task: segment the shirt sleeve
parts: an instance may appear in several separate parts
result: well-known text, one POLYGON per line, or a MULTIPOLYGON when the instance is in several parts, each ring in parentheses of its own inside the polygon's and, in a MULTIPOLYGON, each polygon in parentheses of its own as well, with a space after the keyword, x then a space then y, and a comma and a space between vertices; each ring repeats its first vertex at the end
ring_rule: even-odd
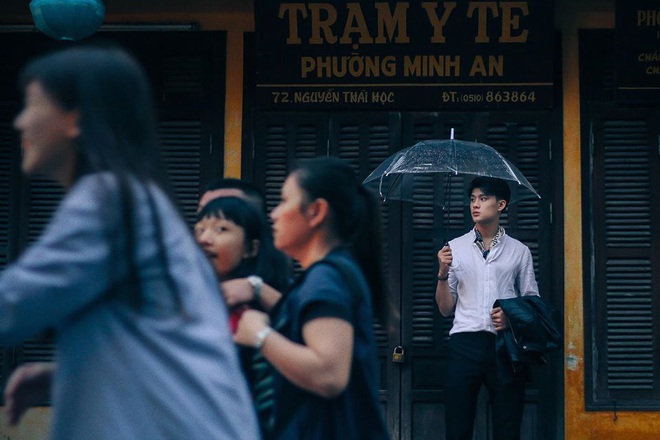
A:
POLYGON ((104 209, 110 206, 119 206, 116 191, 98 191, 99 185, 92 182, 88 176, 76 184, 65 198, 41 236, 17 261, 6 269, 0 277, 0 342, 5 343, 18 342, 30 337, 49 327, 56 327, 107 291, 113 275, 118 273, 118 262, 110 269, 112 223, 117 224, 118 215, 112 213, 120 210, 104 209))
POLYGON ((352 323, 352 313, 354 301, 354 294, 342 277, 332 266, 321 264, 312 269, 301 288, 304 291, 301 296, 300 311, 301 317, 307 322, 314 318, 323 317, 337 317, 352 323))
POLYGON ((458 287, 458 280, 455 273, 454 267, 450 266, 449 268, 448 277, 448 282, 450 293, 454 299, 454 301, 456 301, 458 297, 457 289, 458 287))
MULTIPOLYGON (((457 293, 458 285, 458 280, 456 274, 456 268, 460 260, 455 253, 454 255, 454 263, 449 266, 448 277, 448 284, 450 293, 453 297, 455 304, 458 298, 458 291, 457 293)), ((454 239, 449 242, 450 247, 455 245, 454 239)))
POLYGON ((538 286, 536 280, 534 270, 532 254, 529 248, 525 247, 524 254, 522 259, 521 266, 518 276, 518 288, 521 296, 534 295, 539 296, 538 286))

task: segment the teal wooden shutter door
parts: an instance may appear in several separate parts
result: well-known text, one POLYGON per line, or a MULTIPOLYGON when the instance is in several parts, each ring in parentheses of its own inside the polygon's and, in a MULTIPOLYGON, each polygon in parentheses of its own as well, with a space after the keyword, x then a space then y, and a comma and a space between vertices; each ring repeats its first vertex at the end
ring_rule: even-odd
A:
MULTIPOLYGON (((13 257, 16 237, 16 225, 15 220, 17 203, 11 198, 16 191, 17 174, 16 170, 17 140, 10 122, 10 117, 0 119, 0 272, 13 257)), ((5 381, 11 370, 11 362, 12 348, 0 345, 0 385, 4 389, 5 381)))
MULTIPOLYGON (((406 360, 410 367, 402 371, 401 400, 401 434, 404 439, 429 438, 430 433, 444 432, 443 389, 443 374, 447 345, 447 336, 452 320, 441 316, 435 301, 437 262, 436 254, 446 239, 451 239, 463 232, 466 213, 465 194, 465 178, 453 176, 448 187, 445 180, 429 174, 415 174, 411 178, 414 182, 411 202, 400 202, 401 218, 400 242, 402 247, 400 256, 401 286, 401 313, 403 317, 401 329, 401 341, 408 353, 406 360)), ((452 113, 404 113, 402 117, 402 148, 410 147, 420 141, 435 139, 450 139, 452 128, 456 139, 467 140, 467 122, 464 115, 452 113)))
POLYGON ((658 273, 660 269, 660 255, 657 251, 659 245, 660 221, 656 188, 660 187, 659 141, 657 124, 653 125, 652 118, 657 118, 657 112, 601 106, 593 109, 593 182, 592 187, 595 294, 595 327, 592 335, 594 346, 600 347, 595 366, 597 399, 608 403, 615 402, 618 408, 643 408, 650 404, 657 409, 660 396, 658 357, 659 302, 658 273))
MULTIPOLYGON (((553 138, 549 120, 553 119, 550 113, 498 113, 490 115, 485 125, 485 134, 479 136, 479 140, 493 147, 514 164, 530 182, 543 199, 522 200, 509 206, 502 217, 502 224, 508 234, 524 243, 530 249, 533 259, 534 269, 540 295, 556 307, 563 302, 561 293, 554 290, 556 273, 553 269, 553 239, 550 209, 552 199, 551 170, 551 146, 553 138)), ((523 418, 522 438, 542 438, 555 430, 556 421, 554 417, 539 417, 556 413, 555 402, 561 399, 562 394, 553 384, 561 383, 562 361, 560 352, 551 355, 549 364, 532 368, 526 392, 526 406, 523 418)))
POLYGON ((328 144, 328 118, 320 114, 260 113, 255 122, 255 149, 261 157, 253 158, 255 168, 254 177, 255 183, 263 189, 266 198, 268 211, 272 210, 279 202, 281 188, 290 168, 296 160, 315 157, 326 153, 328 144))
MULTIPOLYGON (((410 388, 404 385, 403 405, 410 408, 401 412, 411 420, 403 420, 402 425, 411 427, 412 438, 423 437, 425 432, 444 430, 442 402, 452 397, 443 395, 443 371, 447 348, 448 332, 452 324, 452 318, 444 318, 439 314, 434 297, 437 267, 436 253, 443 245, 445 240, 464 234, 473 226, 468 207, 467 188, 473 176, 453 176, 448 187, 440 179, 427 175, 415 176, 417 188, 413 195, 414 202, 402 204, 403 232, 402 267, 408 269, 402 271, 403 305, 402 316, 413 316, 403 328, 404 343, 412 345, 414 355, 412 376, 409 380, 410 388), (431 201, 448 191, 448 206, 431 205, 431 201)), ((403 115, 404 147, 429 139, 449 139, 452 128, 455 139, 482 142, 492 146, 517 166, 540 193, 552 198, 550 155, 550 113, 539 112, 535 113, 494 112, 471 114, 433 113, 414 113, 403 115)), ((552 299, 552 239, 549 200, 540 201, 522 201, 509 206, 502 218, 502 224, 511 235, 529 246, 533 256, 540 291, 547 299, 552 299), (539 270, 544 263, 545 271, 539 270)), ((538 378, 529 385, 527 407, 522 434, 523 438, 542 438, 545 432, 554 427, 554 421, 538 420, 541 405, 551 406, 555 398, 549 381, 538 378)), ((487 419, 477 419, 477 432, 484 436, 489 429, 487 419)), ((480 414, 486 412, 486 400, 480 403, 480 414)), ((544 414, 554 413, 546 408, 544 414)))
POLYGON ((159 136, 164 160, 177 201, 187 222, 192 226, 195 222, 199 195, 207 180, 213 177, 221 177, 223 168, 224 86, 224 70, 217 67, 223 66, 226 36, 223 32, 193 33, 167 34, 153 44, 159 44, 160 57, 151 66, 151 73, 157 80, 157 94, 160 118, 159 123, 159 136))
MULTIPOLYGON (((433 296, 437 266, 435 255, 445 237, 452 238, 467 231, 472 226, 465 191, 468 177, 451 180, 451 205, 446 217, 448 228, 444 230, 445 215, 442 208, 429 204, 444 187, 431 176, 417 176, 420 184, 415 195, 415 203, 395 201, 383 203, 382 218, 385 233, 386 263, 388 282, 398 306, 388 334, 376 328, 381 362, 381 394, 392 433, 403 438, 430 438, 443 430, 442 407, 442 376, 447 334, 452 320, 440 318, 433 296), (391 354, 385 347, 401 343, 406 347, 406 362, 398 368, 391 361, 391 354)), ((363 177, 394 152, 421 140, 448 138, 453 127, 457 139, 493 141, 521 167, 540 192, 553 198, 549 148, 550 130, 544 120, 549 114, 541 112, 531 117, 514 113, 498 119, 494 114, 414 113, 256 113, 255 115, 253 160, 255 181, 265 188, 271 210, 278 202, 280 188, 292 162, 297 158, 331 154, 343 158, 363 177)), ((541 204, 513 207, 509 215, 510 228, 532 247, 537 271, 541 262, 552 262, 552 229, 550 225, 549 200, 541 204)), ((556 400, 546 392, 556 384, 547 380, 547 387, 540 392, 536 385, 530 391, 532 404, 527 411, 525 438, 546 438, 543 433, 553 432, 555 420, 539 420, 541 399, 554 408, 556 400)), ((553 279, 552 264, 546 264, 544 279, 553 279)), ((543 414, 555 414, 553 409, 543 414)))
POLYGON ((11 208, 17 205, 12 202, 12 194, 15 189, 13 182, 16 180, 11 178, 16 174, 15 166, 14 153, 17 149, 15 145, 16 141, 11 123, 5 120, 0 122, 0 271, 8 263, 12 256, 12 252, 11 245, 12 223, 11 219, 16 210, 11 208))
MULTIPOLYGON (((359 180, 363 181, 378 165, 397 150, 400 143, 400 114, 380 112, 378 113, 335 113, 330 115, 329 155, 336 156, 347 162, 357 174, 359 180)), ((390 335, 387 328, 382 321, 376 319, 374 327, 379 365, 380 381, 381 405, 391 432, 398 432, 398 420, 399 408, 398 397, 400 386, 400 367, 391 363, 392 348, 399 343, 398 334, 390 335), (390 342, 390 336, 396 338, 390 342)), ((397 238, 399 220, 398 205, 385 202, 380 204, 380 217, 382 236, 380 245, 382 250, 384 278, 387 292, 376 292, 387 297, 389 310, 400 310, 399 297, 400 299, 398 268, 392 266, 392 261, 398 261, 399 244, 397 238)), ((388 317, 388 326, 398 325, 398 318, 391 313, 388 317)))
MULTIPOLYGON (((374 168, 393 153, 396 145, 399 121, 397 114, 379 113, 362 113, 358 114, 335 114, 331 116, 330 125, 329 155, 336 156, 347 162, 354 170, 360 181, 364 180, 374 168)), ((389 260, 390 262, 389 240, 392 234, 388 234, 390 225, 390 207, 386 204, 381 204, 381 219, 383 231, 383 241, 382 246, 384 259, 383 264, 385 274, 390 272, 389 260)), ((384 355, 388 345, 387 331, 381 325, 377 324, 375 329, 378 347, 384 355)), ((385 381, 385 377, 380 378, 385 381)))
POLYGON ((580 33, 581 82, 583 149, 583 172, 585 228, 583 232, 585 295, 585 385, 587 410, 658 410, 660 406, 660 344, 657 336, 660 332, 660 252, 660 201, 657 190, 660 186, 660 107, 656 104, 646 108, 617 105, 615 93, 615 32, 611 30, 585 30, 580 33))

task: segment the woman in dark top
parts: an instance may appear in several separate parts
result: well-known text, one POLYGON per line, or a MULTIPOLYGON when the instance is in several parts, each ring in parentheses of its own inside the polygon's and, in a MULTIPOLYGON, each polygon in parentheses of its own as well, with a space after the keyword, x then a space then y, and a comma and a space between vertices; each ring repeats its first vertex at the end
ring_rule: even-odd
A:
POLYGON ((299 262, 304 271, 286 295, 272 310, 271 316, 252 310, 243 313, 235 338, 237 343, 258 348, 275 369, 275 402, 274 439, 388 439, 378 395, 376 348, 373 330, 373 310, 382 310, 383 296, 380 229, 376 202, 360 184, 350 167, 339 159, 324 157, 301 162, 284 182, 281 202, 271 215, 276 247, 299 262))

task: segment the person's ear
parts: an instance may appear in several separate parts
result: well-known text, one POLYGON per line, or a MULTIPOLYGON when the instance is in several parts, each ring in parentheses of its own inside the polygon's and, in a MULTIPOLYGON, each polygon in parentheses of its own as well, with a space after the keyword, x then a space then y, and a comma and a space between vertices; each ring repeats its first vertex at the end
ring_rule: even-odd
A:
POLYGON ((307 218, 309 223, 311 227, 316 227, 324 222, 329 213, 329 205, 326 199, 319 198, 308 204, 306 211, 307 218))
POLYGON ((75 139, 79 137, 81 132, 80 127, 80 114, 78 110, 70 110, 65 116, 64 125, 65 123, 65 132, 71 139, 75 139))
POLYGON ((258 255, 260 246, 260 240, 256 239, 253 239, 250 243, 249 241, 246 251, 244 255, 244 258, 250 258, 255 257, 258 255))
POLYGON ((498 208, 499 213, 502 213, 506 207, 508 203, 506 200, 502 199, 500 200, 498 200, 498 208))

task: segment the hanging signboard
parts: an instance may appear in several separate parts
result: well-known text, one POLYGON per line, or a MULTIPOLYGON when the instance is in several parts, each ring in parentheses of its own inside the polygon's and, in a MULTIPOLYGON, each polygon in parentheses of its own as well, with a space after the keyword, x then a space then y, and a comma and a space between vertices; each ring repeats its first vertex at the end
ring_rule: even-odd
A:
POLYGON ((553 2, 549 0, 503 1, 448 1, 444 2, 363 0, 359 1, 291 2, 272 0, 255 0, 257 84, 257 103, 263 109, 391 109, 404 110, 495 109, 544 109, 552 106, 553 86, 553 2))
POLYGON ((660 100, 660 5, 657 0, 617 0, 616 7, 616 58, 615 62, 616 92, 616 100, 623 103, 650 104, 657 104, 660 100))

